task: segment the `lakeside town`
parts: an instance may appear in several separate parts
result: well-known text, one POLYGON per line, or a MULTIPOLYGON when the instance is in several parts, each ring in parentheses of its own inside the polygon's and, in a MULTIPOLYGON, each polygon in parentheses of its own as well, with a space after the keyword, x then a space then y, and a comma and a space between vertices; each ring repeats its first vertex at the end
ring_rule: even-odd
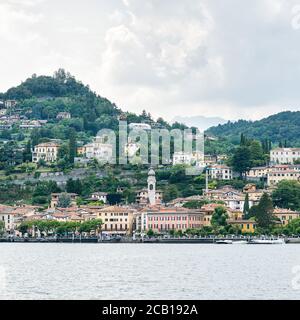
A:
MULTIPOLYGON (((143 146, 141 136, 151 137, 151 130, 186 130, 186 125, 177 123, 171 126, 161 118, 155 121, 145 111, 139 116, 123 112, 98 96, 92 96, 95 101, 89 102, 99 114, 97 120, 82 116, 78 109, 78 96, 66 99, 43 96, 38 98, 25 96, 19 99, 5 99, 6 96, 24 96, 24 88, 15 88, 0 100, 0 186, 1 190, 0 219, 0 231, 2 240, 65 238, 138 239, 209 237, 241 237, 266 236, 299 237, 300 230, 300 148, 291 147, 286 140, 275 143, 268 139, 261 140, 249 138, 241 131, 238 143, 230 143, 225 138, 206 132, 204 136, 205 151, 176 151, 171 141, 170 159, 163 159, 160 152, 157 157, 159 161, 154 165, 143 162, 142 153, 148 155, 151 145, 143 146), (113 144, 107 141, 107 136, 97 133, 106 126, 116 132, 120 121, 128 121, 128 131, 135 131, 140 134, 127 136, 122 151, 129 163, 121 164, 110 162, 116 157, 113 144), (190 168, 197 168, 196 174, 186 174, 190 168), (96 109, 100 102, 101 109, 96 109)), ((81 90, 89 90, 61 70, 54 78, 46 77, 42 81, 57 81, 60 85, 70 82, 81 90)), ((191 141, 194 145, 198 135, 192 127, 191 141)), ((29 82, 39 83, 41 79, 34 77, 29 82)), ((83 105, 88 98, 81 96, 80 100, 83 105)))

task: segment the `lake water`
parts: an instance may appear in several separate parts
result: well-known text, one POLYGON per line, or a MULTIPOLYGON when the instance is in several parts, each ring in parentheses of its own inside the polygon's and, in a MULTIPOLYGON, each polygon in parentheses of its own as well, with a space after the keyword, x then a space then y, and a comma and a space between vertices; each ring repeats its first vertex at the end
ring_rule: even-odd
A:
POLYGON ((24 244, 0 243, 0 299, 300 299, 300 245, 244 245, 186 244, 24 244))

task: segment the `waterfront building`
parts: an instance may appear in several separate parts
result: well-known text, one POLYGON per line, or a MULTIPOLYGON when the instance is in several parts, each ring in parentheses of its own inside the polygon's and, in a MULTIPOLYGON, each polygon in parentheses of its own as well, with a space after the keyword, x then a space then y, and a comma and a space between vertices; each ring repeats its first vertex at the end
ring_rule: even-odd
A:
POLYGON ((242 232, 243 233, 254 233, 256 228, 256 222, 253 220, 228 220, 227 223, 231 225, 236 225, 240 227, 242 232))
POLYGON ((145 212, 147 213, 143 215, 146 223, 146 230, 152 230, 159 233, 167 233, 171 231, 185 231, 188 229, 200 229, 203 225, 202 219, 203 215, 199 209, 190 209, 174 207, 149 207, 145 212))
POLYGON ((97 219, 101 219, 103 223, 102 230, 104 233, 108 234, 127 235, 131 235, 134 227, 134 215, 136 211, 135 209, 129 207, 119 206, 109 206, 104 208, 94 209, 97 219))
POLYGON ((12 232, 15 228, 16 226, 15 221, 15 217, 14 208, 9 206, 0 205, 0 221, 4 222, 4 227, 6 232, 12 232))
POLYGON ((58 149, 59 151, 60 146, 58 143, 52 142, 45 142, 47 143, 42 143, 35 146, 33 151, 32 154, 32 162, 37 163, 41 160, 43 160, 46 162, 51 163, 57 161, 58 149))

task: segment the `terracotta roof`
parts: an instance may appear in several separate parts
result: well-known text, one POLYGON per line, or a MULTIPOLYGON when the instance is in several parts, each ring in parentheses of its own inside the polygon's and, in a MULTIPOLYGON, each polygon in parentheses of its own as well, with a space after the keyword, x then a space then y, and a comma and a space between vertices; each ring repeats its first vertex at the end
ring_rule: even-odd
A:
POLYGON ((275 208, 273 212, 275 214, 293 214, 300 215, 300 212, 293 211, 289 209, 277 208, 275 208))

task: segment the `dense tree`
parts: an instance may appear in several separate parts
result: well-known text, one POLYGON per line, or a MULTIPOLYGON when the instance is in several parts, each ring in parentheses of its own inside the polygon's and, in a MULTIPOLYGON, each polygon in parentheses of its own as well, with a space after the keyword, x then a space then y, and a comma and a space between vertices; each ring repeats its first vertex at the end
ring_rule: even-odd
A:
POLYGON ((77 193, 75 194, 81 195, 83 190, 83 187, 81 182, 80 179, 72 180, 74 179, 68 179, 66 186, 66 191, 69 193, 77 193))
POLYGON ((23 153, 23 162, 30 162, 32 159, 32 148, 31 141, 30 138, 27 142, 25 149, 23 153))
POLYGON ((23 161, 23 154, 16 142, 12 141, 11 141, 7 143, 0 147, 0 170, 3 169, 8 169, 22 163, 23 161))
POLYGON ((277 188, 273 191, 272 196, 275 205, 279 207, 284 208, 295 210, 300 210, 300 183, 297 181, 293 181, 283 180, 278 183, 277 188))
POLYGON ((122 202, 122 195, 118 193, 111 193, 107 195, 107 200, 110 205, 114 205, 118 204, 122 202))
POLYGON ((62 193, 59 197, 58 204, 57 202, 57 207, 62 208, 66 208, 70 206, 71 204, 71 199, 70 195, 69 195, 66 193, 62 193))
POLYGON ((168 201, 175 199, 179 196, 179 193, 178 189, 176 185, 168 185, 166 189, 164 191, 164 196, 163 200, 166 202, 170 202, 168 201))
POLYGON ((244 178, 247 171, 248 172, 250 170, 251 166, 251 153, 248 147, 244 146, 240 147, 238 147, 235 151, 233 156, 232 159, 231 163, 233 167, 234 171, 238 172, 239 173, 241 178, 244 178))
POLYGON ((299 219, 295 219, 288 223, 281 231, 281 233, 288 235, 300 235, 300 219, 298 218, 299 219))
POLYGON ((217 227, 226 226, 227 224, 228 215, 225 207, 221 206, 216 208, 215 208, 214 212, 212 216, 211 221, 212 226, 217 227))
POLYGON ((256 221, 257 221, 258 227, 266 229, 271 227, 274 223, 274 221, 273 210, 274 210, 272 201, 270 197, 266 192, 262 196, 258 205, 254 206, 250 209, 250 215, 255 217, 256 221))
POLYGON ((230 121, 226 124, 213 127, 207 130, 207 134, 219 137, 227 137, 230 142, 233 141, 239 142, 240 138, 240 133, 243 132, 248 137, 252 139, 263 140, 267 139, 277 144, 280 140, 283 147, 284 145, 284 140, 288 141, 288 145, 296 146, 300 146, 300 111, 293 112, 289 111, 285 111, 280 113, 270 116, 261 120, 253 121, 240 120, 235 122, 230 121), (282 128, 288 128, 288 130, 282 130, 282 128))

